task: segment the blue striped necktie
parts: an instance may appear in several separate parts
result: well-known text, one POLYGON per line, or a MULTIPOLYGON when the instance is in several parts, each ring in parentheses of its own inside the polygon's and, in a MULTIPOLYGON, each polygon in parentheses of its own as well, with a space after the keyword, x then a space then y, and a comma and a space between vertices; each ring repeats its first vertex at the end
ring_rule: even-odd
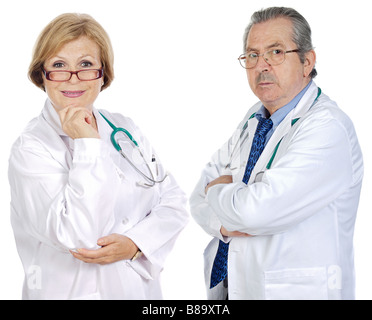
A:
MULTIPOLYGON (((266 119, 261 117, 258 124, 252 144, 249 157, 247 163, 244 176, 242 181, 246 184, 248 183, 251 173, 265 146, 265 139, 267 134, 273 126, 273 123, 271 119, 266 119)), ((216 256, 212 268, 210 288, 212 288, 225 279, 227 275, 227 266, 229 243, 226 243, 220 240, 216 256)))

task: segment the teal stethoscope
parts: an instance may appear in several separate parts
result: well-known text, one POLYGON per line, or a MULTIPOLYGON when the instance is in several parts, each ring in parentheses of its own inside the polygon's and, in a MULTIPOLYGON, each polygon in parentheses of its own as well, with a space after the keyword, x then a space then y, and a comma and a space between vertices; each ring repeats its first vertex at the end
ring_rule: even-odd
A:
MULTIPOLYGON (((113 130, 110 137, 112 143, 115 148, 131 166, 134 170, 142 176, 146 181, 142 183, 138 182, 139 185, 147 187, 152 187, 159 183, 163 182, 169 174, 165 174, 161 180, 156 180, 151 170, 150 165, 146 161, 144 156, 137 142, 130 133, 130 132, 123 128, 117 127, 112 123, 100 112, 101 115, 104 119, 110 126, 113 130), (136 148, 143 160, 150 174, 150 176, 147 175, 138 168, 129 158, 123 151, 121 147, 115 139, 115 134, 122 132, 127 136, 134 148, 136 148)), ((153 155, 152 161, 155 161, 155 157, 153 155)))

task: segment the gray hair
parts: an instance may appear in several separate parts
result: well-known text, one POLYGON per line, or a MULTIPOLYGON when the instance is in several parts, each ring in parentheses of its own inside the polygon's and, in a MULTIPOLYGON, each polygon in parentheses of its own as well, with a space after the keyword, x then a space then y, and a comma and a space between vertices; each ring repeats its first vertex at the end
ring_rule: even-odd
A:
MULTIPOLYGON (((247 51, 246 50, 247 42, 247 38, 250 31, 253 25, 271 20, 278 18, 287 18, 292 22, 293 26, 293 34, 292 38, 293 42, 297 45, 298 52, 301 63, 305 63, 305 54, 313 49, 312 41, 311 36, 311 30, 310 26, 304 17, 299 13, 295 10, 291 8, 279 7, 270 7, 272 8, 263 9, 254 13, 251 18, 251 21, 245 30, 243 41, 244 41, 244 45, 243 52, 247 51)), ((315 66, 309 76, 312 78, 316 78, 317 73, 315 66)))

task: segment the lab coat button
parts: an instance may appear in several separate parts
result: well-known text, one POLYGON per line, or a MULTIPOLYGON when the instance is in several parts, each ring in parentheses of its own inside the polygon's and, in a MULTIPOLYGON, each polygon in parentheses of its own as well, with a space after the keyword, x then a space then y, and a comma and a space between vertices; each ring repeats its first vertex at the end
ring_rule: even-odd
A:
POLYGON ((125 218, 122 220, 122 224, 126 224, 130 221, 126 218, 125 218))

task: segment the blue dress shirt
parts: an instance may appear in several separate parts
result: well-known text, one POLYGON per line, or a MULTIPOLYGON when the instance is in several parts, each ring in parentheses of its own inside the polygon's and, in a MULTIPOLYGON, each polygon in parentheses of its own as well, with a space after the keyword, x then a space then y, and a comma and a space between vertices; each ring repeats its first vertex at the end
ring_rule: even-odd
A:
MULTIPOLYGON (((266 137, 265 144, 266 145, 269 140, 278 126, 283 120, 291 110, 293 110, 306 92, 310 86, 312 82, 312 79, 307 86, 292 100, 287 104, 279 109, 271 115, 271 119, 273 123, 273 125, 272 129, 268 132, 266 137)), ((267 118, 269 115, 269 113, 263 104, 260 109, 256 112, 255 116, 258 120, 260 117, 267 118)))

